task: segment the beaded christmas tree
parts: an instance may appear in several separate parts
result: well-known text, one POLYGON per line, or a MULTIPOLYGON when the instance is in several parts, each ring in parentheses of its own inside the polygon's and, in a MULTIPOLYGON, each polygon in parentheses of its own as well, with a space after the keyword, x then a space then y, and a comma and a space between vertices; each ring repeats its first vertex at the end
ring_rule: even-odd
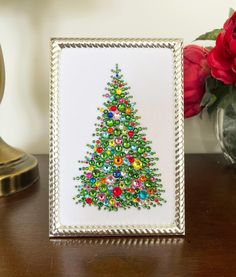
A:
POLYGON ((134 207, 138 209, 144 208, 149 209, 167 201, 161 198, 162 186, 159 172, 155 166, 158 160, 151 148, 151 141, 146 140, 146 136, 143 131, 147 129, 140 126, 139 117, 135 108, 135 102, 131 102, 132 97, 129 93, 130 88, 124 81, 120 70, 117 64, 115 70, 112 70, 111 82, 107 83, 107 93, 103 96, 107 99, 104 103, 104 107, 99 109, 102 114, 97 118, 99 123, 95 124, 96 128, 93 143, 87 145, 91 150, 85 158, 85 161, 78 161, 85 165, 78 170, 83 171, 81 175, 74 178, 81 183, 75 186, 78 191, 77 195, 73 198, 77 204, 80 203, 84 206, 96 206, 100 209, 102 208, 109 211, 116 211, 121 208, 124 209, 134 207))

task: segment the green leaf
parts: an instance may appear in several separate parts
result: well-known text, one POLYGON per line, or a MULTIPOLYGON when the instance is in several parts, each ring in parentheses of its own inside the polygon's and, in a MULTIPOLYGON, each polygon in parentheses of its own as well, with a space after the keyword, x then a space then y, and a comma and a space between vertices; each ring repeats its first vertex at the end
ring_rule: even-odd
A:
POLYGON ((216 40, 216 39, 218 35, 223 29, 215 29, 211 31, 201 35, 194 40, 216 40))
POLYGON ((229 17, 231 17, 235 11, 233 10, 235 9, 231 8, 229 10, 229 17))
POLYGON ((232 103, 236 103, 236 88, 232 85, 226 85, 222 82, 213 78, 213 77, 210 76, 206 78, 205 83, 205 93, 202 99, 202 101, 201 106, 205 109, 206 109, 209 115, 209 116, 218 108, 216 107, 220 107, 224 108, 229 105, 232 105, 232 103))
POLYGON ((216 101, 217 100, 217 96, 213 93, 219 86, 219 85, 218 81, 210 76, 205 79, 205 94, 204 94, 200 105, 203 107, 208 108, 208 107, 213 105, 216 101))
POLYGON ((213 105, 214 103, 217 99, 217 97, 213 94, 209 92, 206 92, 203 97, 201 102, 200 106, 205 107, 207 107, 213 105))

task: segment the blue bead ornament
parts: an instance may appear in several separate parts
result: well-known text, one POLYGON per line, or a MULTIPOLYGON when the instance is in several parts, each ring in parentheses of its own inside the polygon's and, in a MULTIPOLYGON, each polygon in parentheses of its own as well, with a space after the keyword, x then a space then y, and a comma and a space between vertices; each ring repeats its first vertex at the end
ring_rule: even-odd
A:
POLYGON ((96 180, 95 178, 91 178, 90 181, 91 184, 93 184, 97 181, 96 180))
POLYGON ((107 115, 108 118, 112 118, 113 117, 113 113, 112 112, 108 112, 107 115))
POLYGON ((141 200, 145 200, 147 197, 148 196, 146 191, 142 190, 139 195, 139 196, 141 200))
POLYGON ((109 172, 109 171, 111 167, 110 165, 104 165, 103 169, 105 172, 109 172))
POLYGON ((127 165, 129 165, 131 163, 127 160, 129 159, 124 159, 123 163, 127 165))
POLYGON ((119 178, 121 176, 121 172, 117 170, 118 171, 114 171, 113 175, 115 178, 119 178))
POLYGON ((105 200, 104 203, 105 206, 108 206, 108 200, 105 200))
POLYGON ((137 150, 137 146, 133 145, 132 144, 131 148, 134 152, 135 151, 137 150))
POLYGON ((108 186, 108 189, 111 193, 113 190, 113 186, 108 186))

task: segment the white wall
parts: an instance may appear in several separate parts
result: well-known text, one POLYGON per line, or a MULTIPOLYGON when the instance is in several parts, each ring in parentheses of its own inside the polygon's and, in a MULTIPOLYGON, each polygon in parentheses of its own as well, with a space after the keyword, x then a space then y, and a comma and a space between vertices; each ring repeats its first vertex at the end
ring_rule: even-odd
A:
MULTIPOLYGON (((198 35, 214 28, 222 26, 228 15, 228 11, 230 7, 236 8, 236 0, 200 0, 196 1, 178 0, 42 0, 0 0, 0 42, 2 46, 5 58, 7 79, 4 99, 0 108, 0 134, 7 142, 29 152, 38 153, 48 153, 48 105, 49 71, 49 38, 63 36, 89 37, 183 37, 186 45, 195 39, 198 35)), ((185 121, 185 130, 186 152, 213 152, 218 150, 213 131, 213 123, 205 116, 203 121, 196 117, 185 121)))

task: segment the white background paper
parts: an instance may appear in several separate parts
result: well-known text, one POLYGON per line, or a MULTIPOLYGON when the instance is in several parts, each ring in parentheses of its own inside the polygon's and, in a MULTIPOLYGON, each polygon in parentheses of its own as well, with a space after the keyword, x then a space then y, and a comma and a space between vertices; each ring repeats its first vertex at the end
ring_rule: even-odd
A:
POLYGON ((60 82, 59 91, 60 97, 59 112, 60 122, 59 126, 60 140, 60 174, 59 178, 60 188, 60 219, 62 225, 133 225, 148 224, 170 225, 174 223, 175 195, 174 170, 175 166, 174 155, 174 102, 173 79, 173 58, 171 49, 146 48, 128 49, 129 48, 111 49, 79 48, 71 49, 67 48, 62 50, 60 62, 60 82), (131 88, 130 93, 137 104, 138 113, 141 117, 141 126, 147 127, 147 139, 152 141, 152 149, 157 152, 159 159, 158 166, 165 192, 161 195, 168 202, 159 207, 148 210, 138 210, 134 208, 125 211, 111 212, 100 210, 96 207, 83 207, 74 203, 73 196, 77 194, 75 187, 76 183, 72 178, 80 174, 78 160, 83 160, 87 150, 86 143, 92 143, 92 134, 95 129, 94 125, 97 121, 97 117, 100 113, 97 109, 106 100, 102 96, 105 92, 106 83, 110 81, 111 71, 114 67, 118 63, 126 81, 131 88))

